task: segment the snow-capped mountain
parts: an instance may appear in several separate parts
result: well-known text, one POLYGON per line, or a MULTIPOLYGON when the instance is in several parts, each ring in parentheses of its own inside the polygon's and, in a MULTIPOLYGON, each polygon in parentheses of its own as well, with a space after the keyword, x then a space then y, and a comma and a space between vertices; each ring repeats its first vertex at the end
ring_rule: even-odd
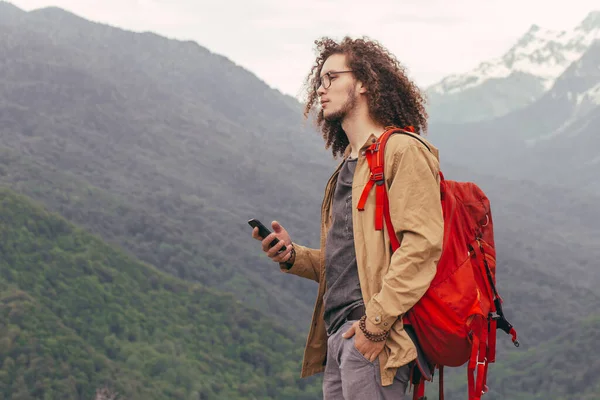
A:
POLYGON ((553 86, 538 102, 522 111, 523 113, 534 114, 538 120, 544 119, 544 123, 538 123, 538 126, 545 126, 547 131, 532 138, 525 140, 529 146, 534 146, 559 135, 573 135, 572 125, 583 118, 592 111, 600 108, 600 38, 590 45, 588 49, 577 61, 573 62, 555 82, 553 86), (554 129, 549 129, 552 125, 546 127, 546 122, 554 121, 554 129))
POLYGON ((514 72, 522 72, 539 78, 545 88, 549 89, 556 78, 562 74, 571 63, 579 59, 593 41, 600 38, 600 11, 596 11, 589 14, 584 21, 571 32, 542 29, 537 25, 533 25, 525 35, 503 56, 496 59, 481 63, 475 70, 461 75, 451 75, 428 89, 439 94, 456 93, 479 85, 487 80, 507 77, 514 72))
POLYGON ((536 25, 532 26, 504 56, 482 63, 474 70, 465 74, 448 76, 438 83, 428 88, 427 92, 432 106, 430 112, 432 119, 445 122, 463 122, 480 120, 503 115, 532 103, 551 88, 556 80, 571 64, 579 59, 596 39, 600 39, 600 11, 591 12, 573 31, 556 31, 543 29, 536 25))
POLYGON ((600 40, 595 40, 578 60, 570 64, 562 74, 554 80, 552 87, 533 103, 503 116, 488 120, 459 124, 432 124, 430 130, 431 138, 448 162, 457 163, 481 172, 505 176, 514 179, 526 179, 570 187, 580 187, 600 194, 600 181, 596 176, 600 160, 600 66, 600 40))

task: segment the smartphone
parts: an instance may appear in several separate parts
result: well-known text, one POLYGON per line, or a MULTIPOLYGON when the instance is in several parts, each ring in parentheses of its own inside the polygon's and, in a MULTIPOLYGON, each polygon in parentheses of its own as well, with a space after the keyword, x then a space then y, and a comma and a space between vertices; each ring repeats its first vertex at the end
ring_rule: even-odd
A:
MULTIPOLYGON (((257 219, 251 219, 247 222, 252 228, 258 227, 259 231, 259 235, 264 239, 265 238, 270 234, 273 233, 257 219)), ((278 243, 279 243, 279 239, 275 238, 270 244, 269 246, 270 248, 274 246, 278 243)), ((288 248, 284 245, 280 251, 278 253, 285 251, 288 248)))

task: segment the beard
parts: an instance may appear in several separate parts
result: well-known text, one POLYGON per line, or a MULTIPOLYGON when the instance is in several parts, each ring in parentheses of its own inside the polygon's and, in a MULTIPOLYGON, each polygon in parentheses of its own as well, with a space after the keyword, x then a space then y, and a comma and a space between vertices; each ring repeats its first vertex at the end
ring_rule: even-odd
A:
POLYGON ((326 122, 331 123, 337 123, 341 124, 343 120, 354 108, 357 102, 357 96, 352 87, 348 91, 348 97, 345 103, 337 110, 328 115, 323 114, 323 118, 326 122))
POLYGON ((340 108, 340 109, 326 116, 323 109, 320 112, 317 119, 317 123, 320 127, 322 133, 325 140, 325 149, 332 147, 333 156, 342 155, 344 151, 349 144, 348 138, 342 127, 342 122, 349 114, 353 112, 357 102, 357 96, 352 88, 348 92, 348 97, 345 103, 340 108))

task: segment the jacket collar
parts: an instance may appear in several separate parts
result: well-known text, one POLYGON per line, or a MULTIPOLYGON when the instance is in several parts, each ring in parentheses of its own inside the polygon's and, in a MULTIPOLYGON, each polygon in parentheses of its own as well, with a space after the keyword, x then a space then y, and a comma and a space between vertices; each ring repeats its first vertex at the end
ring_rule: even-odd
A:
MULTIPOLYGON (((370 135, 361 147, 359 153, 359 158, 365 155, 365 152, 368 147, 372 144, 376 142, 378 138, 379 137, 372 133, 370 135)), ((350 144, 346 147, 343 157, 344 160, 349 157, 352 151, 352 148, 350 144)))

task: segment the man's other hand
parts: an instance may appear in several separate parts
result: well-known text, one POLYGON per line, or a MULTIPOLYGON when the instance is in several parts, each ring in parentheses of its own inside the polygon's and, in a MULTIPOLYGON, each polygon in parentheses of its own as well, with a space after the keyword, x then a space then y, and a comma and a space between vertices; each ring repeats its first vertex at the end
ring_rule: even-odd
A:
MULTIPOLYGON (((374 342, 366 338, 359 326, 359 321, 356 321, 342 336, 343 338, 348 339, 356 335, 355 340, 355 346, 360 353, 367 359, 372 362, 376 359, 385 346, 386 341, 374 342)), ((371 324, 368 318, 365 322, 367 331, 377 334, 383 332, 371 324)))

